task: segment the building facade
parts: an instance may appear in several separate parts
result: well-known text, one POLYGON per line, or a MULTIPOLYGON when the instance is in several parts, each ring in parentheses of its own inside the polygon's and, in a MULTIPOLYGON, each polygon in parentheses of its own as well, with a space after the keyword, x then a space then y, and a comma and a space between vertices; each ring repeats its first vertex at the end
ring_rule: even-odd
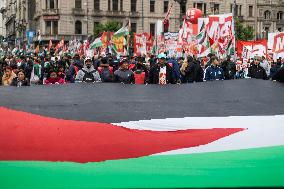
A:
POLYGON ((0 0, 0 36, 6 36, 6 32, 5 21, 4 15, 5 9, 5 2, 4 0, 0 0))
POLYGON ((84 39, 88 36, 93 34, 94 28, 99 23, 104 23, 110 21, 115 21, 124 23, 130 19, 132 31, 140 33, 143 32, 148 32, 155 34, 156 21, 163 19, 172 3, 173 5, 170 17, 169 31, 175 32, 178 31, 188 8, 196 8, 201 9, 205 17, 212 14, 220 14, 233 12, 234 8, 234 13, 243 24, 252 26, 255 31, 255 35, 257 39, 266 37, 268 32, 283 31, 283 20, 284 0, 235 0, 235 7, 234 0, 174 0, 80 0, 6 0, 5 13, 5 23, 7 36, 17 38, 24 37, 24 31, 33 30, 39 35, 41 40, 45 41, 54 40, 60 40, 63 36, 65 40, 69 40, 75 37, 78 39, 84 39))
POLYGON ((4 19, 6 37, 9 43, 20 43, 24 41, 26 37, 26 31, 28 31, 33 23, 33 16, 30 12, 35 10, 31 8, 33 5, 33 0, 3 0, 6 2, 3 2, 4 6, 1 10, 2 16, 4 19))

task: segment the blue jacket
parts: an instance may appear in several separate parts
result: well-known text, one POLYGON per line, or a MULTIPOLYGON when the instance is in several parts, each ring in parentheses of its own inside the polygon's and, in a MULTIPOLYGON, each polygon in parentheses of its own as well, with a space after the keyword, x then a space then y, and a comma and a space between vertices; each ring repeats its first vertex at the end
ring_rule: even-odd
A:
POLYGON ((179 64, 178 63, 177 59, 170 59, 166 62, 171 63, 172 63, 173 75, 174 80, 176 80, 176 81, 181 79, 180 68, 179 64))
POLYGON ((207 81, 220 80, 224 80, 224 73, 223 69, 217 66, 218 67, 216 67, 212 65, 208 67, 207 68, 205 71, 205 75, 204 79, 207 81))

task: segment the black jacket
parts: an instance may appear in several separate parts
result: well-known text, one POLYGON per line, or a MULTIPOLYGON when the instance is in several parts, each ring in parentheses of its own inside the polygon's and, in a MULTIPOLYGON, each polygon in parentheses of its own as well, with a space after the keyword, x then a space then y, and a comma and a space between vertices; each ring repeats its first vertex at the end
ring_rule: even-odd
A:
POLYGON ((264 80, 268 79, 265 69, 259 65, 252 64, 249 68, 248 71, 248 77, 259 79, 263 79, 264 80))
MULTIPOLYGON (((152 84, 159 84, 159 78, 160 68, 160 64, 158 64, 154 65, 150 70, 149 75, 149 83, 152 84)), ((172 67, 168 64, 167 63, 165 64, 166 68, 166 80, 167 84, 174 84, 175 82, 173 78, 173 74, 172 67)))
POLYGON ((20 81, 18 81, 18 78, 14 78, 11 84, 11 86, 17 86, 15 87, 20 86, 30 86, 30 84, 28 80, 26 79, 20 83, 20 81))
POLYGON ((284 67, 281 68, 273 75, 272 80, 275 80, 279 82, 284 83, 284 67))

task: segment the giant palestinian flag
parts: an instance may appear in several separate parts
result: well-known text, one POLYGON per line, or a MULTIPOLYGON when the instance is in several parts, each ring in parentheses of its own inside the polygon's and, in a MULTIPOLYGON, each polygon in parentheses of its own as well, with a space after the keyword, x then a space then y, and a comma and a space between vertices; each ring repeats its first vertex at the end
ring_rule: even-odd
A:
POLYGON ((284 187, 284 140, 283 136, 284 108, 283 85, 275 82, 250 79, 246 80, 226 81, 201 83, 192 85, 175 85, 163 86, 153 85, 89 84, 73 84, 61 86, 37 86, 25 88, 14 88, 10 87, 0 88, 0 188, 152 188, 210 188, 221 187, 225 188, 246 187, 284 187))

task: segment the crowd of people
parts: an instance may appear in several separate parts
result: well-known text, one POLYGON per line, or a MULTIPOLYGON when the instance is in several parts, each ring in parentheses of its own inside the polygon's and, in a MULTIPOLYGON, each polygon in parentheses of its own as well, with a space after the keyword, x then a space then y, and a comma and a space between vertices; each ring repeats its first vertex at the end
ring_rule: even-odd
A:
POLYGON ((229 55, 226 59, 221 59, 212 54, 207 57, 201 58, 197 58, 190 56, 183 58, 168 57, 163 53, 156 56, 152 55, 126 57, 123 56, 119 57, 108 54, 103 54, 93 57, 85 57, 78 54, 72 56, 68 54, 64 54, 60 57, 47 55, 43 56, 34 53, 29 55, 6 55, 0 59, 0 84, 4 86, 16 86, 45 85, 60 84, 80 82, 92 83, 99 82, 115 82, 127 84, 177 84, 199 82, 218 80, 226 80, 248 78, 253 78, 267 80, 269 79, 284 82, 284 59, 279 58, 276 62, 268 62, 264 57, 256 56, 250 60, 249 66, 245 68, 238 66, 229 55))

